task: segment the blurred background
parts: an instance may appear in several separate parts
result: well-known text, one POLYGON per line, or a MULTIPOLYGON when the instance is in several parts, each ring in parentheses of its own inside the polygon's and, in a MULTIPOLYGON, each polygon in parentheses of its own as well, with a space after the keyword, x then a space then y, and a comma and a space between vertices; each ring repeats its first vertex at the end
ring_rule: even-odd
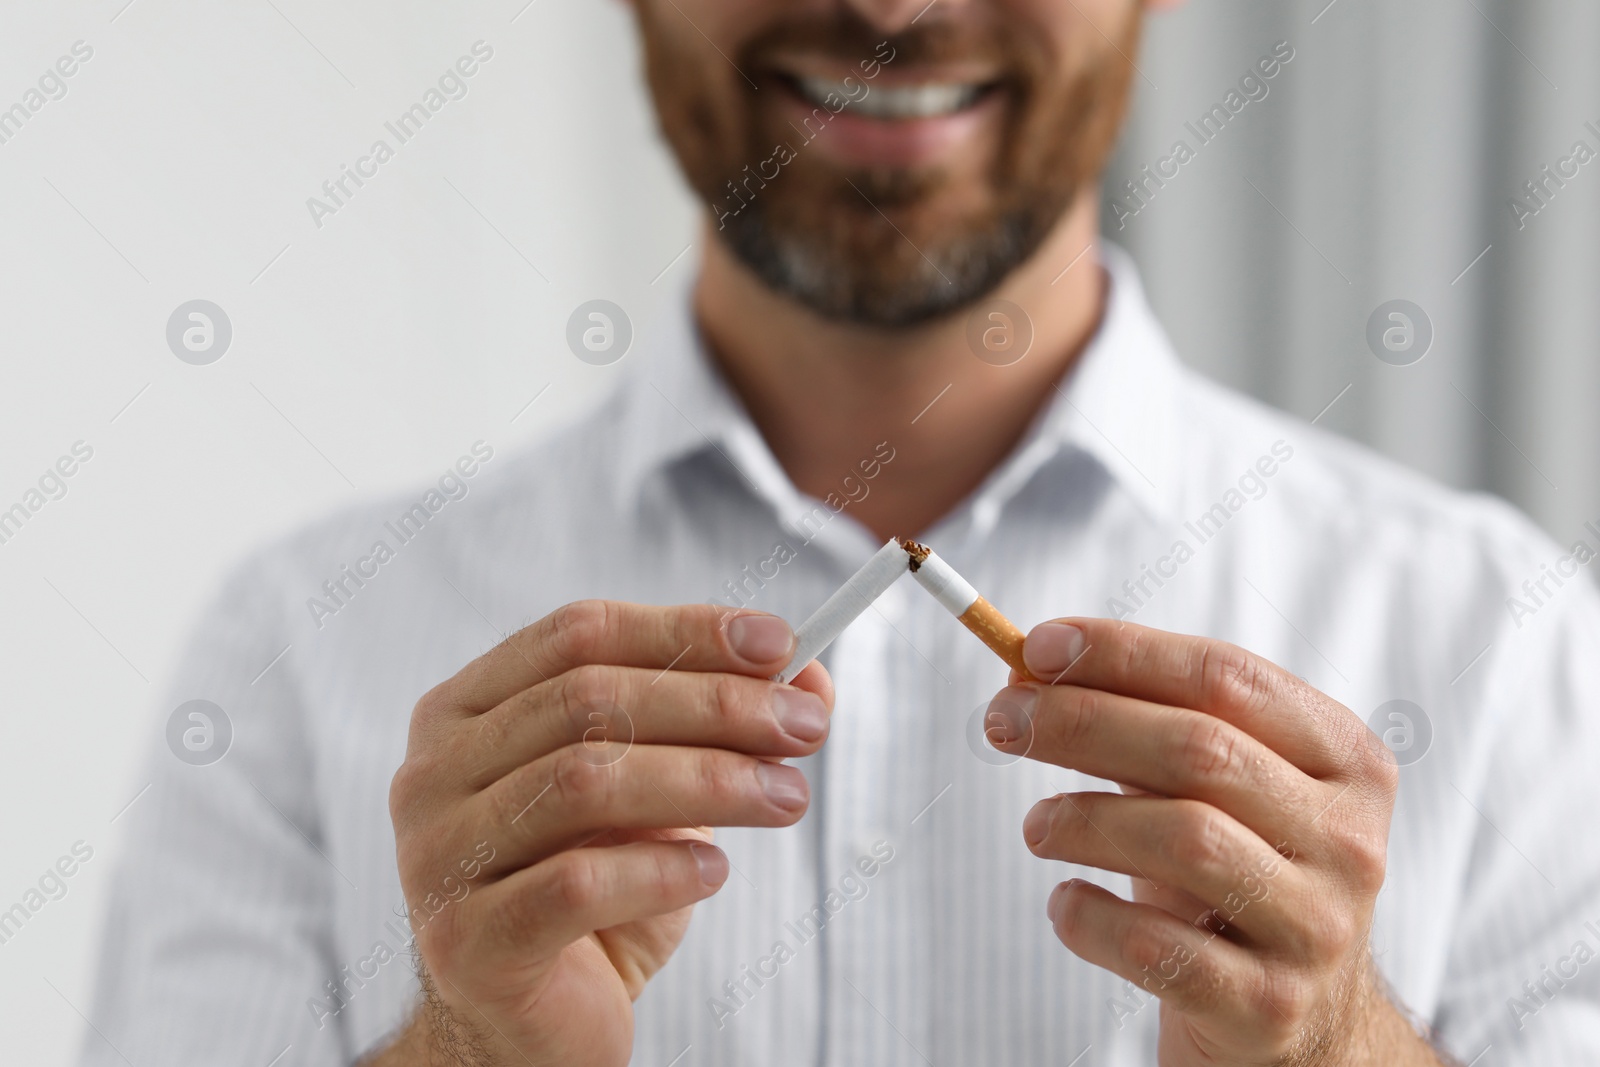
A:
MULTIPOLYGON (((70 1063, 81 1031, 102 904, 116 861, 120 821, 141 799, 137 760, 172 710, 152 703, 196 607, 243 552, 337 506, 434 477, 478 439, 515 449, 588 410, 627 367, 581 364, 563 343, 568 314, 590 298, 618 302, 641 332, 695 264, 695 213, 653 128, 625 5, 574 0, 344 0, 9 2, 0 16, 0 113, 0 512, 22 503, 27 516, 0 531, 0 674, 5 690, 0 755, 0 911, 19 901, 80 841, 93 855, 0 949, 0 1060, 49 1067, 70 1063), (308 208, 395 120, 477 45, 478 69, 428 122, 330 213, 308 208), (215 330, 202 364, 179 359, 167 335, 175 311, 208 300, 215 330)), ((1134 252, 1177 348, 1197 369, 1454 485, 1506 496, 1566 544, 1600 516, 1600 63, 1600 8, 1590 0, 1197 0, 1153 21, 1141 56, 1136 112, 1106 182, 1105 233, 1134 252), (1381 344, 1394 300, 1409 301, 1410 346, 1381 344), (1240 85, 1273 52, 1290 57, 1271 79, 1240 85), (1181 139, 1193 158, 1163 166, 1181 139), (1192 132, 1217 107, 1212 137, 1192 132)))

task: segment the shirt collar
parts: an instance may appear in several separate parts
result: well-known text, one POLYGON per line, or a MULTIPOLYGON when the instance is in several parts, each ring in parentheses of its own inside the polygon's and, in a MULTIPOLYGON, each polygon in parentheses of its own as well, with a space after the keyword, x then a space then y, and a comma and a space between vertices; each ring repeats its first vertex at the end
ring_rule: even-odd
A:
MULTIPOLYGON (((1109 276, 1106 310, 1096 334, 1016 450, 972 497, 975 526, 990 526, 1007 500, 1044 465, 1067 451, 1091 456, 1140 507, 1158 519, 1176 516, 1181 501, 1178 460, 1181 454, 1179 396, 1182 367, 1148 304, 1131 257, 1114 245, 1102 242, 1099 254, 1109 276)), ((736 396, 711 362, 693 318, 691 294, 695 271, 683 271, 678 298, 667 302, 642 328, 634 370, 617 399, 619 427, 615 490, 618 504, 629 508, 648 481, 686 458, 716 451, 756 495, 785 517, 805 510, 809 503, 790 482, 736 396)))
POLYGON ((667 301, 649 322, 642 324, 636 364, 617 397, 618 439, 616 499, 626 509, 653 478, 666 473, 674 464, 702 453, 720 452, 761 498, 798 497, 739 400, 712 363, 692 314, 692 287, 698 271, 682 271, 675 298, 667 301))
POLYGON ((1183 367, 1148 303, 1133 259, 1119 247, 1102 241, 1098 252, 1108 274, 1107 304, 1100 326, 1028 437, 1055 443, 1085 453, 1099 463, 1119 486, 1153 517, 1172 518, 1181 508, 1180 460, 1183 453, 1180 391, 1183 367))

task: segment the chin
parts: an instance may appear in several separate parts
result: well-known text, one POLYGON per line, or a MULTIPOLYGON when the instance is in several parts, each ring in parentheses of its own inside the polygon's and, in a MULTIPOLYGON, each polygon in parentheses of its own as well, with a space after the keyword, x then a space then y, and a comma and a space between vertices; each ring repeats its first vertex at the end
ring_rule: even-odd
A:
POLYGON ((716 233, 737 259, 772 290, 831 321, 898 330, 925 325, 959 314, 992 293, 1036 252, 1066 212, 1075 192, 1069 189, 1027 198, 1027 205, 1010 209, 962 210, 954 204, 983 197, 953 195, 947 188, 924 198, 885 197, 886 207, 845 186, 854 202, 835 196, 809 201, 753 202, 736 215, 723 217, 716 233))

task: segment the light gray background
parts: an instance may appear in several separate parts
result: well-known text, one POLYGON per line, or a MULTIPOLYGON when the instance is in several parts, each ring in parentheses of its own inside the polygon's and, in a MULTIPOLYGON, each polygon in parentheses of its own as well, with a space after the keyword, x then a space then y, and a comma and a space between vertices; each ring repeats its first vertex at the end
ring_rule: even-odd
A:
MULTIPOLYGON (((7 107, 80 38, 95 54, 0 152, 0 353, 0 508, 10 507, 79 438, 95 455, 0 553, 0 676, 5 682, 0 757, 0 911, 81 838, 96 854, 0 953, 0 1059, 44 1067, 69 1063, 87 1007, 92 944, 117 853, 119 815, 143 788, 136 760, 173 710, 152 703, 190 618, 231 560, 316 515, 372 494, 434 477, 480 437, 506 452, 587 409, 627 364, 597 368, 574 359, 562 342, 568 313, 587 299, 613 299, 643 323, 694 259, 694 214, 652 130, 623 5, 572 0, 401 0, 9 2, 0 18, 0 107, 7 107), (304 204, 480 38, 495 56, 338 214, 316 229, 304 204), (214 300, 233 320, 232 349, 210 367, 183 364, 165 346, 169 313, 191 299, 214 300)), ((1600 286, 1600 160, 1589 166, 1519 232, 1507 199, 1600 124, 1600 10, 1589 0, 1334 0, 1194 0, 1187 10, 1157 20, 1142 58, 1138 110, 1110 184, 1158 157, 1280 39, 1295 47, 1294 62, 1123 229, 1180 351, 1213 375, 1462 487, 1484 487, 1517 501, 1563 542, 1600 517, 1600 369, 1594 356, 1600 286), (1382 365, 1365 347, 1368 313, 1395 297, 1421 304, 1437 331, 1431 354, 1411 368, 1382 365)))

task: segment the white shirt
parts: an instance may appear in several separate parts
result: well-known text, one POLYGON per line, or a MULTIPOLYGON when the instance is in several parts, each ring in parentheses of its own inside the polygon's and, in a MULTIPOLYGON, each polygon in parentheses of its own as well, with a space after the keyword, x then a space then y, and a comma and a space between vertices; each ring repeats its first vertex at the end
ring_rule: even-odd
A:
MULTIPOLYGON (((1600 808, 1600 610, 1587 580, 1546 576, 1579 566, 1503 503, 1444 490, 1339 439, 1207 383, 1178 364, 1123 253, 1106 247, 1112 298, 1098 337, 1013 455, 958 509, 921 535, 1022 628, 1066 614, 1125 614, 1147 625, 1232 640, 1298 673, 1366 719, 1393 699, 1412 702, 1378 720, 1405 760, 1374 938, 1377 962, 1401 1001, 1435 1026, 1462 1061, 1530 1067, 1600 1059, 1600 853, 1587 820, 1600 808), (1536 605, 1522 582, 1546 582, 1536 605)), ((800 620, 878 547, 844 502, 873 487, 861 471, 843 471, 832 503, 802 497, 700 351, 685 302, 677 312, 640 328, 633 378, 597 416, 527 454, 464 464, 461 482, 358 508, 263 553, 238 570, 199 625, 164 710, 199 697, 225 709, 234 739, 220 762, 191 767, 159 743, 114 898, 85 1065, 348 1065, 404 1020, 415 994, 386 797, 416 698, 509 632, 576 598, 747 604, 800 620)), ((812 783, 813 807, 796 827, 718 831, 735 870, 719 894, 698 906, 685 942, 637 1003, 636 1065, 1153 1065, 1158 1009, 1124 982, 1071 956, 1044 916, 1050 888, 1076 874, 1127 894, 1127 879, 1033 858, 1020 837, 1023 813, 1042 796, 1105 784, 1034 762, 1008 763, 982 743, 978 715, 1006 679, 1006 667, 912 583, 900 582, 823 656, 839 693, 830 742, 802 765, 812 783)), ((874 474, 892 476, 896 441, 889 436, 874 474)))

